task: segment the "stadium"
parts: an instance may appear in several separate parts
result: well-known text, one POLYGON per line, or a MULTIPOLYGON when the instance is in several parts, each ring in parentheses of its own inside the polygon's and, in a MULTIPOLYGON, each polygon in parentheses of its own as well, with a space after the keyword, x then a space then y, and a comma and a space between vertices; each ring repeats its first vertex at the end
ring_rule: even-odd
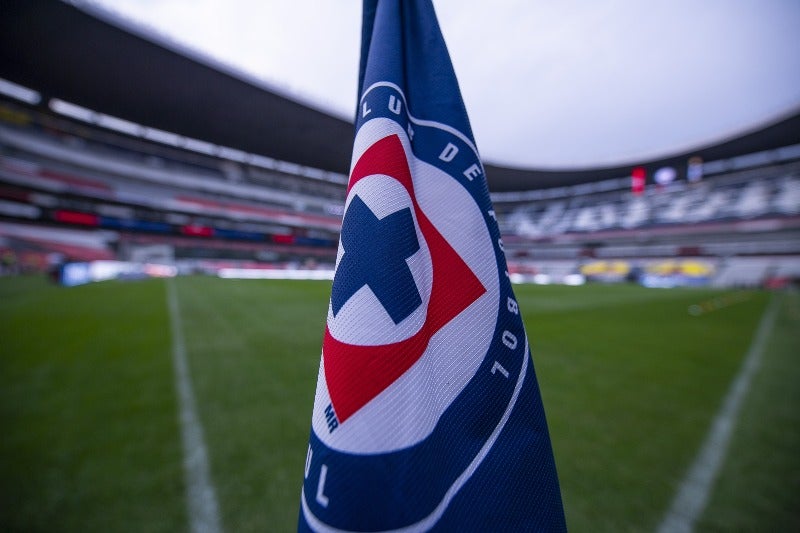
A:
MULTIPOLYGON (((177 531, 189 528, 180 417, 184 415, 173 359, 177 352, 187 359, 194 388, 191 401, 204 429, 209 472, 218 497, 218 519, 227 531, 292 530, 296 522, 320 347, 339 240, 354 132, 351 124, 88 4, 7 1, 0 23, 0 325, 3 346, 0 388, 4 439, 0 443, 0 526, 6 531, 99 530, 177 531)), ((800 525, 796 501, 800 492, 798 363, 800 306, 800 109, 722 142, 628 165, 577 170, 525 170, 491 164, 485 168, 511 276, 525 321, 548 416, 569 527, 576 531, 657 530, 736 380, 745 359, 761 360, 739 413, 728 450, 696 530, 796 530, 800 525)))

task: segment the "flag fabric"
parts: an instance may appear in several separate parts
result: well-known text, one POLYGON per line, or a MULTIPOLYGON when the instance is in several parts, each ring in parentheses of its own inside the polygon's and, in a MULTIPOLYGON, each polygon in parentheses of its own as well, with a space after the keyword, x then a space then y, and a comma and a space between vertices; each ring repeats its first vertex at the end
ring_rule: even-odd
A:
POLYGON ((543 407, 520 311, 510 283, 496 217, 455 74, 430 0, 366 0, 364 5, 360 85, 352 163, 312 417, 312 429, 306 458, 298 530, 303 531, 566 531, 559 486, 543 407))

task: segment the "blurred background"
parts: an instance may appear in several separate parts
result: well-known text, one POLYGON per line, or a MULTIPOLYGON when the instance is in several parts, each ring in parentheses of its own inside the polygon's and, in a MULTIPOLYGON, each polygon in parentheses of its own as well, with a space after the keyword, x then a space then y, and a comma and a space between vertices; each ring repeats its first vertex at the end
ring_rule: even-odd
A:
MULTIPOLYGON (((3 423, 11 436, 3 449, 2 523, 11 530, 75 529, 172 530, 183 525, 179 449, 158 444, 177 439, 170 366, 136 378, 135 391, 166 379, 160 392, 105 415, 120 421, 119 449, 150 397, 164 418, 163 434, 149 436, 169 466, 148 482, 163 488, 146 504, 176 498, 163 520, 135 522, 147 512, 116 509, 129 495, 121 472, 120 497, 111 503, 72 490, 87 484, 62 473, 94 463, 82 437, 50 450, 50 431, 87 416, 82 436, 99 431, 105 420, 89 414, 105 396, 68 401, 52 392, 70 384, 103 382, 105 374, 72 374, 80 364, 139 356, 98 330, 126 332, 123 326, 102 323, 113 309, 155 290, 153 300, 119 319, 149 354, 171 350, 162 285, 75 289, 96 292, 54 293, 54 284, 76 286, 95 281, 187 277, 177 281, 186 331, 205 332, 187 340, 190 360, 227 335, 228 344, 216 347, 239 364, 236 372, 208 353, 197 381, 226 523, 233 530, 257 529, 278 512, 277 530, 293 525, 329 281, 333 273, 350 162, 360 34, 359 3, 126 1, 4 1, 0 6, 0 268, 4 323, 3 423), (273 456, 292 450, 265 480, 239 472, 241 451, 223 438, 241 413, 237 432, 261 419, 264 396, 294 405, 273 415, 292 444, 276 441, 273 456), (253 313, 276 325, 279 311, 309 296, 309 307, 285 315, 308 345, 281 348, 306 351, 300 368, 249 367, 282 334, 253 319, 253 313), (295 286, 218 284, 230 279, 315 280, 313 297, 295 286), (66 418, 39 420, 40 430, 29 430, 40 409, 52 416, 57 405, 74 408, 66 418), (274 383, 259 382, 248 397, 242 379, 290 373, 274 383), (289 493, 266 511, 258 503, 271 493, 289 493), (249 343, 234 322, 261 335, 249 343), (234 375, 224 384, 212 381, 229 369, 234 375)), ((616 456, 597 466, 597 486, 586 488, 587 472, 560 465, 570 523, 596 530, 648 530, 657 524, 747 349, 773 290, 792 289, 800 275, 800 3, 776 2, 564 2, 556 6, 525 2, 435 2, 485 167, 512 278, 528 305, 535 359, 539 332, 543 351, 537 369, 554 372, 553 385, 542 384, 546 408, 575 386, 576 368, 600 381, 584 360, 562 368, 564 354, 585 355, 598 346, 673 333, 691 341, 680 355, 728 353, 706 396, 668 415, 694 419, 681 441, 663 476, 647 474, 659 495, 637 507, 643 486, 628 483, 629 493, 610 503, 594 497, 616 456), (566 319, 546 312, 624 302, 642 302, 596 334, 592 345, 568 348, 569 340, 541 325, 566 319), (680 309, 680 322, 670 323, 671 312, 656 305, 664 299, 680 309), (720 316, 717 326, 686 321, 707 315, 720 316), (550 292, 584 285, 585 293, 550 292), (650 325, 632 326, 654 311, 650 325)), ((737 529, 773 516, 781 527, 800 527, 798 514, 767 496, 773 507, 736 519, 737 499, 704 527, 737 529)), ((571 463, 569 442, 595 440, 603 431, 590 428, 613 413, 586 415, 586 434, 572 435, 557 406, 553 432, 558 461, 571 463)), ((797 299, 784 300, 783 358, 796 348, 797 299)), ((623 401, 624 405, 663 395, 686 377, 655 366, 650 370, 673 380, 623 401)), ((774 467, 787 477, 780 489, 796 502, 800 488, 797 464, 780 461, 774 467)), ((782 393, 783 415, 797 421, 797 394, 782 393)), ((611 380, 570 408, 587 413, 611 380)), ((640 435, 645 429, 632 421, 620 434, 640 435)), ((658 420, 658 410, 641 413, 642 420, 658 420)), ((796 361, 778 374, 797 375, 796 361)))
MULTIPOLYGON (((137 262, 156 260, 188 269, 217 270, 223 267, 309 266, 332 269, 348 170, 358 58, 359 10, 354 2, 345 6, 239 2, 231 6, 166 0, 147 2, 7 2, 2 39, 2 253, 5 270, 43 270, 57 261, 112 259, 137 262)), ((476 135, 513 271, 528 282, 563 282, 566 276, 660 284, 710 284, 716 286, 760 286, 798 275, 800 250, 798 174, 800 151, 800 64, 796 31, 800 11, 794 2, 728 5, 676 3, 651 9, 631 3, 570 4, 557 8, 525 3, 489 6, 437 4, 476 135)))

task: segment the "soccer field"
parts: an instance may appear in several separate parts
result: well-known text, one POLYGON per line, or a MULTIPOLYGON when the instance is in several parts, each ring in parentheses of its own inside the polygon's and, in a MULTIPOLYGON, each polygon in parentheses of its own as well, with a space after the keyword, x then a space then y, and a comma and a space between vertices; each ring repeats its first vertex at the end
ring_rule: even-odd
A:
MULTIPOLYGON (((167 284, 174 284, 182 336, 180 349, 185 352, 223 528, 227 531, 289 531, 295 528, 330 282, 297 281, 240 281, 190 276, 167 281, 107 282, 67 289, 54 286, 39 278, 2 278, 0 286, 0 531, 180 531, 188 528, 178 396, 173 359, 176 348, 171 329, 167 284)), ((652 531, 658 526, 696 455, 739 369, 772 297, 778 312, 733 433, 732 443, 697 530, 799 531, 800 527, 800 305, 798 294, 591 285, 582 287, 516 286, 550 427, 569 528, 573 531, 652 531)))

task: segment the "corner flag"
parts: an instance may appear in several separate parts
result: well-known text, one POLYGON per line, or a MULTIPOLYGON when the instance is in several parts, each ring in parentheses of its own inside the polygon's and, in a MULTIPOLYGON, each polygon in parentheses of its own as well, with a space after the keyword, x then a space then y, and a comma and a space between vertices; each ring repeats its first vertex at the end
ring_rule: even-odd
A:
POLYGON ((346 204, 325 332, 301 497, 299 531, 566 531, 559 487, 546 421, 522 319, 508 276, 501 238, 481 163, 450 59, 430 0, 365 0, 356 130, 346 204))

